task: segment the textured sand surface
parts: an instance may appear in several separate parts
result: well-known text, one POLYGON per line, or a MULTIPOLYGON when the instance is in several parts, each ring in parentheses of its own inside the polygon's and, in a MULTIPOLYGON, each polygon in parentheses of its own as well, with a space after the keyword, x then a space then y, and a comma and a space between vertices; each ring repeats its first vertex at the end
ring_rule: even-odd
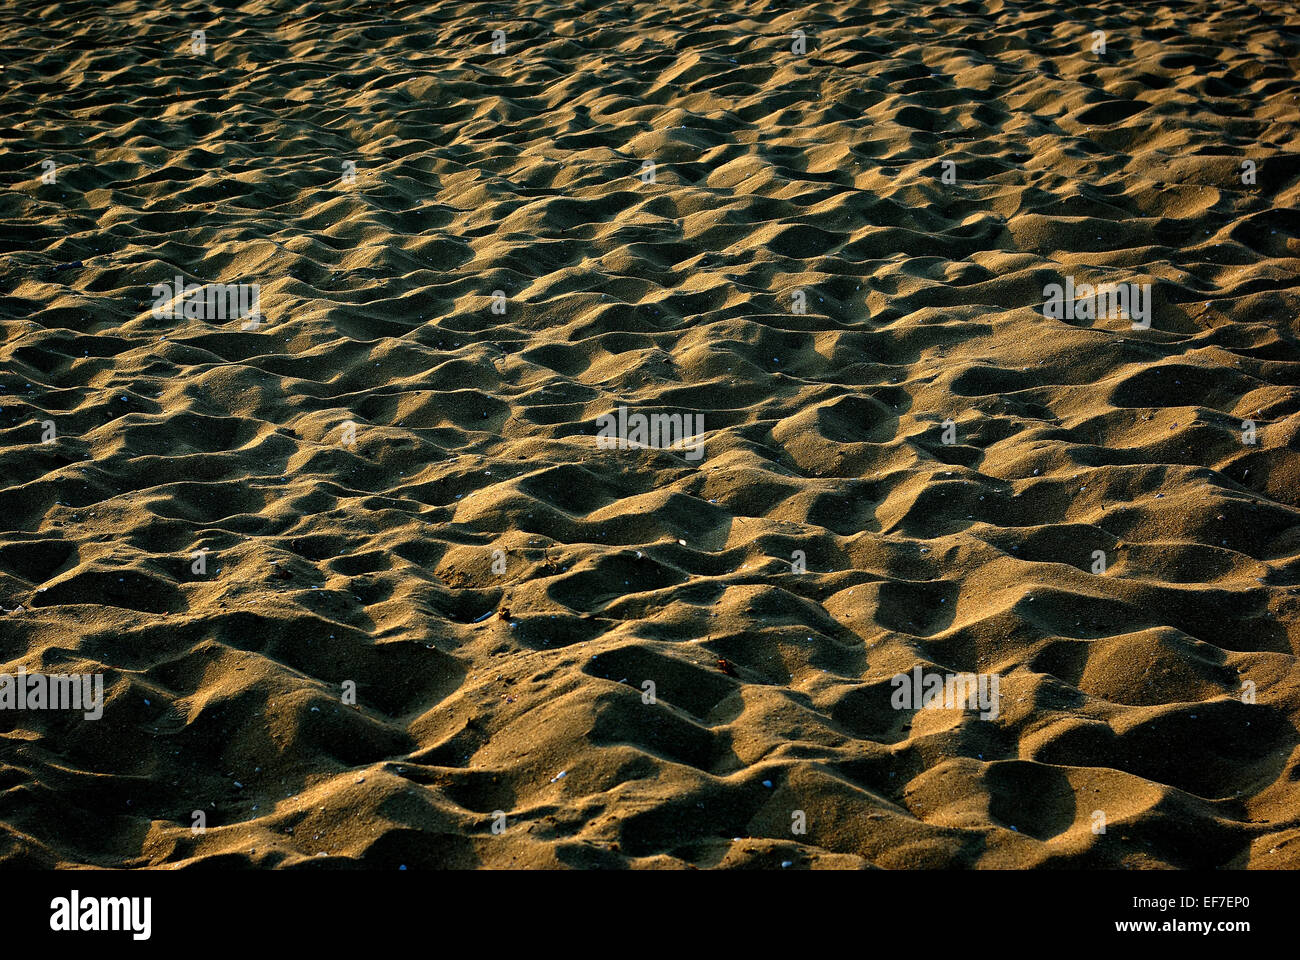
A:
POLYGON ((540 3, 19 3, 0 12, 0 670, 104 675, 104 716, 0 709, 0 865, 497 867, 1300 867, 1300 253, 1297 43, 1293 5, 1265 3, 540 3), (894 709, 892 677, 917 668, 998 676, 1000 711, 894 709), (156 317, 152 287, 179 275, 188 283, 258 283, 263 322, 156 317), (618 409, 703 417, 704 457, 678 450, 597 448, 597 418, 618 409), (1065 281, 1151 284, 1151 322, 1043 315, 1044 288, 1065 281))

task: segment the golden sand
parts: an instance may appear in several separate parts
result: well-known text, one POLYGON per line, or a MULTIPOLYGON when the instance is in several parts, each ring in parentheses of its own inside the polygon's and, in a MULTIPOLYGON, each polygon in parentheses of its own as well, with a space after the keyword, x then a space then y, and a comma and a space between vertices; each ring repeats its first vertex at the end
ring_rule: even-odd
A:
POLYGON ((0 320, 0 671, 103 676, 102 717, 62 709, 0 708, 0 862, 7 866, 355 863, 380 867, 1300 867, 1300 395, 1296 35, 1284 4, 982 3, 249 3, 17 3, 0 12, 0 320), (897 704, 898 676, 997 678, 997 710, 897 704), (1148 319, 1044 302, 1066 286, 1121 284, 1148 319), (622 409, 661 435, 597 443, 599 419, 622 409), (676 424, 702 424, 701 456, 664 441, 676 424), (236 311, 211 314, 204 286, 228 284, 236 311), (239 285, 257 286, 257 316, 239 308, 239 285))

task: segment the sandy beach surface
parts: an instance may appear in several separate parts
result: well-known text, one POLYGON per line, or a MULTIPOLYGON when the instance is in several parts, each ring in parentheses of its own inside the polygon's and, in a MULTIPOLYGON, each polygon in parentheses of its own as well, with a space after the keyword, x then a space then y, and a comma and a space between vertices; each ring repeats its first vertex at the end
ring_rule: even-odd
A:
POLYGON ((973 2, 438 2, 18 3, 0 20, 0 866, 491 868, 1300 868, 1300 153, 1299 35, 1292 3, 973 2))

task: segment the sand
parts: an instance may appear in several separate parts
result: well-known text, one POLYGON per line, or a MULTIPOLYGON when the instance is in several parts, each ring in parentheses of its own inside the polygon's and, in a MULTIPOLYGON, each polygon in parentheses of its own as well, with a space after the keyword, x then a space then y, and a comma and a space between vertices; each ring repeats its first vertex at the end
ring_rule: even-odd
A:
POLYGON ((0 708, 0 861, 4 866, 1014 868, 1300 867, 1300 282, 1297 34, 1285 3, 614 3, 246 2, 15 4, 0 12, 0 318, 0 670, 103 678, 102 712, 0 708), (996 709, 895 703, 900 681, 915 672, 997 682, 996 709), (703 425, 700 445, 598 444, 601 417, 675 415, 703 425), (257 285, 259 315, 207 313, 171 301, 185 284, 257 285), (1148 320, 1047 303, 1065 284, 1118 284, 1148 320))

